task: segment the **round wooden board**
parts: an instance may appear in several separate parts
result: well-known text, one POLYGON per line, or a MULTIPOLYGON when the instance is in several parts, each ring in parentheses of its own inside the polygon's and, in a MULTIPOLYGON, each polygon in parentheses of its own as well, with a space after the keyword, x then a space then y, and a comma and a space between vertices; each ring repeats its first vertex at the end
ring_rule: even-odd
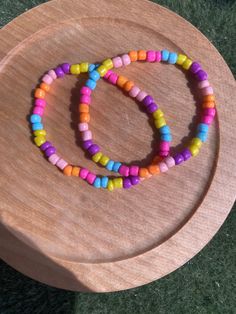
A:
MULTIPOLYGON (((231 209, 235 195, 236 172, 234 155, 236 144, 234 126, 236 122, 235 105, 236 98, 234 78, 222 57, 207 39, 189 23, 177 15, 162 7, 143 0, 132 2, 128 1, 84 0, 55 0, 39 6, 17 18, 0 31, 1 127, 1 198, 0 257, 21 272, 35 279, 53 286, 72 290, 105 292, 121 290, 143 285, 170 273, 185 263, 202 249, 219 229, 231 209), (117 190, 112 193, 95 189, 78 179, 65 177, 46 161, 33 143, 27 118, 32 107, 32 91, 44 71, 64 62, 101 61, 106 57, 141 48, 146 49, 167 49, 185 53, 194 60, 199 60, 208 73, 217 98, 218 116, 210 130, 209 139, 197 157, 163 175, 154 177, 127 191, 117 190)), ((93 97, 91 126, 96 140, 113 159, 129 162, 142 159, 141 164, 147 164, 155 150, 155 139, 147 117, 130 98, 114 87, 100 81, 93 97)), ((173 133, 173 151, 188 140, 196 123, 195 113, 198 102, 196 91, 188 81, 188 77, 174 66, 161 64, 135 64, 120 71, 154 96, 164 111, 173 133)), ((75 109, 78 102, 78 90, 87 75, 82 78, 69 77, 55 83, 48 97, 45 121, 48 137, 57 147, 59 153, 72 163, 84 165, 98 173, 107 173, 85 158, 77 142, 75 109)))

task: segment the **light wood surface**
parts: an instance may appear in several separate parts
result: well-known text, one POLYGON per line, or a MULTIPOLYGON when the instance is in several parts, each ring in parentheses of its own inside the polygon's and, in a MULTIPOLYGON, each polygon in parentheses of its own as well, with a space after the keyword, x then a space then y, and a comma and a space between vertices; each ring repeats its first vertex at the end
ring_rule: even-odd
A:
MULTIPOLYGON (((234 78, 222 57, 207 39, 189 23, 177 15, 157 5, 146 1, 67 0, 55 0, 42 5, 18 17, 0 31, 0 54, 1 154, 0 257, 16 269, 33 278, 53 286, 72 290, 105 292, 131 288, 148 283, 170 273, 185 263, 202 249, 214 235, 227 217, 235 198, 236 162, 234 157, 236 142, 234 127, 236 122, 235 105, 236 98, 234 78), (101 61, 105 58, 139 48, 148 49, 167 49, 185 53, 194 60, 198 60, 207 71, 217 97, 218 117, 210 129, 209 139, 198 156, 165 174, 153 178, 128 191, 117 190, 113 193, 95 189, 79 179, 65 177, 45 160, 33 143, 27 118, 32 107, 32 91, 41 75, 47 70, 63 62, 101 61)), ((94 93, 91 108, 91 128, 97 142, 112 159, 128 162, 141 159, 140 164, 146 164, 155 151, 156 143, 147 117, 130 98, 123 95, 120 91, 104 82, 99 82, 98 87, 94 93)), ((119 71, 123 73, 152 95, 164 111, 173 134, 173 151, 178 149, 189 139, 196 122, 196 108, 199 104, 196 90, 182 71, 171 65, 157 64, 135 64, 119 71)), ((59 153, 72 163, 83 165, 98 173, 107 173, 87 159, 78 144, 75 122, 75 111, 78 100, 78 90, 87 75, 79 78, 68 77, 55 83, 49 96, 44 122, 50 140, 55 144, 59 153)))

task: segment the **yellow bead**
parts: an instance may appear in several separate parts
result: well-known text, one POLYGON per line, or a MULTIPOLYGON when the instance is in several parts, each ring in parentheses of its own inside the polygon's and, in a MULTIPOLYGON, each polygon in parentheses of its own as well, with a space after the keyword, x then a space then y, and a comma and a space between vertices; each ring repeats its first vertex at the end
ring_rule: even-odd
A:
POLYGON ((46 142, 46 138, 45 137, 40 135, 41 136, 36 136, 34 139, 35 143, 38 147, 45 143, 46 142))
POLYGON ((103 77, 105 75, 108 70, 106 67, 107 66, 101 65, 95 70, 101 75, 99 76, 103 77))
POLYGON ((201 148, 202 144, 202 141, 198 138, 194 138, 191 140, 191 144, 192 144, 198 147, 199 148, 201 148))
POLYGON ((112 180, 109 180, 108 183, 107 188, 109 191, 113 191, 114 189, 114 185, 112 180))
POLYGON ((186 59, 182 65, 183 68, 187 70, 189 69, 192 64, 192 60, 188 59, 186 59))
POLYGON ((109 70, 113 68, 113 63, 111 59, 107 59, 103 61, 102 64, 109 70))
POLYGON ((158 129, 167 124, 166 123, 166 122, 164 118, 162 117, 154 121, 156 128, 158 129))
POLYGON ((106 166, 109 161, 109 157, 108 157, 104 155, 100 158, 99 162, 101 165, 106 166))
POLYGON ((101 159, 102 155, 102 154, 103 153, 100 152, 96 153, 96 154, 92 156, 92 160, 95 162, 97 162, 101 159))
POLYGON ((123 179, 121 178, 116 178, 114 179, 113 180, 113 184, 115 188, 123 188, 123 179))
POLYGON ((71 74, 76 75, 80 74, 80 64, 73 64, 72 66, 71 64, 70 70, 71 74))
POLYGON ((192 144, 188 147, 192 155, 192 156, 196 156, 199 152, 199 148, 196 146, 198 145, 192 144))
POLYGON ((177 59, 176 64, 181 65, 186 61, 187 57, 187 56, 182 54, 178 54, 178 58, 177 59))
POLYGON ((43 130, 37 130, 32 133, 36 136, 41 136, 39 135, 44 136, 46 136, 46 130, 42 129, 43 130))
POLYGON ((81 63, 80 66, 80 71, 81 73, 85 73, 88 72, 89 64, 87 63, 81 63))
POLYGON ((153 118, 156 119, 162 118, 164 115, 164 113, 159 109, 157 110, 153 113, 153 118))

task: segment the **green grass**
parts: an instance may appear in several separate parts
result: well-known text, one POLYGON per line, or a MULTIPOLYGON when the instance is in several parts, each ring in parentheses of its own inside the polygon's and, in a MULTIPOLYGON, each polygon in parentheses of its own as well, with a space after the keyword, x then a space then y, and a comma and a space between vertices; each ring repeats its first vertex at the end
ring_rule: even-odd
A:
MULTIPOLYGON (((235 245, 236 241, 235 225, 236 221, 236 212, 234 208, 221 229, 209 244, 195 257, 185 265, 173 273, 162 279, 142 287, 122 292, 102 294, 89 293, 75 293, 49 287, 34 281, 19 273, 0 260, 0 314, 35 314, 39 313, 52 314, 58 313, 67 314, 104 314, 109 313, 136 314, 140 313, 145 314, 153 313, 162 314, 236 314, 236 308, 236 249, 235 245)), ((221 53, 235 76, 236 72, 236 1, 202 0, 197 1, 191 0, 161 0, 157 2, 173 10, 188 20, 206 35, 221 53)), ((4 25, 18 15, 36 5, 47 1, 14 0, 0 0, 0 26, 4 25)))

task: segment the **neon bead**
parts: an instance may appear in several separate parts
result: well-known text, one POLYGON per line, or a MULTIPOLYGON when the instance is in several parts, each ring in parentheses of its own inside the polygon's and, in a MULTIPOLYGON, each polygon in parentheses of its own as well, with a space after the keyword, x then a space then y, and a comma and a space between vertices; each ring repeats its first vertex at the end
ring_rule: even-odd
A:
POLYGON ((192 155, 192 156, 196 156, 199 152, 199 148, 196 146, 198 145, 192 144, 188 146, 188 148, 190 151, 192 155))
POLYGON ((198 147, 199 148, 201 148, 202 144, 202 141, 198 138, 196 137, 191 140, 191 144, 192 144, 198 147))
POLYGON ((103 178, 102 176, 101 183, 101 187, 103 188, 107 188, 109 179, 107 178, 109 177, 104 176, 103 178))
POLYGON ((95 70, 99 73, 99 74, 102 78, 106 73, 108 70, 106 67, 107 66, 101 65, 95 70))
POLYGON ((101 160, 102 154, 103 153, 99 152, 97 153, 96 154, 92 156, 92 160, 97 163, 98 161, 99 163, 100 158, 101 160))
POLYGON ((43 136, 46 136, 46 130, 42 129, 38 130, 37 130, 33 132, 34 136, 41 136, 39 135, 43 136))
POLYGON ((96 176, 95 182, 94 180, 93 186, 96 188, 101 188, 101 178, 97 177, 96 176))
POLYGON ((87 63, 81 63, 80 66, 80 72, 83 73, 87 73, 88 72, 89 64, 87 63))
POLYGON ((117 172, 118 172, 121 165, 121 163, 119 162, 114 162, 114 164, 112 170, 112 171, 117 172))
POLYGON ((153 118, 157 120, 163 117, 164 116, 164 112, 163 114, 162 110, 159 109, 157 110, 154 112, 153 112, 152 116, 153 114, 153 118))
POLYGON ((187 57, 187 56, 182 54, 178 54, 178 57, 176 63, 179 65, 181 65, 186 61, 187 57))
POLYGON ((46 138, 44 136, 40 135, 38 137, 37 135, 34 139, 35 144, 39 147, 40 146, 44 143, 46 142, 46 138))
POLYGON ((123 179, 120 177, 116 178, 114 178, 113 181, 114 188, 122 188, 123 186, 123 179))
POLYGON ((187 58, 182 65, 182 67, 186 70, 187 70, 191 67, 192 63, 192 61, 191 60, 187 58))
POLYGON ((175 64, 178 58, 178 55, 176 53, 172 52, 170 52, 169 55, 168 59, 168 63, 173 64, 175 64))
POLYGON ((114 190, 114 186, 113 181, 109 179, 108 181, 107 188, 109 191, 113 191, 114 190))
POLYGON ((70 69, 70 73, 74 75, 76 75, 80 74, 80 64, 75 64, 71 65, 70 69))
POLYGON ((111 59, 107 59, 103 61, 102 64, 109 70, 113 68, 113 63, 111 59))
POLYGON ((163 50, 161 51, 162 61, 167 61, 169 57, 169 51, 167 50, 163 50))
POLYGON ((113 167, 115 162, 113 160, 109 160, 107 164, 106 165, 106 169, 110 171, 112 171, 113 167))
POLYGON ((166 125, 166 122, 164 118, 162 117, 154 121, 156 128, 158 128, 158 129, 166 125))
POLYGON ((42 130, 44 128, 42 123, 33 123, 32 126, 32 130, 34 131, 38 130, 42 130))
POLYGON ((104 155, 103 154, 99 161, 100 164, 104 166, 106 166, 109 161, 109 157, 108 157, 104 155))
POLYGON ((96 82, 94 80, 90 79, 88 79, 85 84, 85 85, 91 89, 92 90, 94 90, 96 87, 96 82))

